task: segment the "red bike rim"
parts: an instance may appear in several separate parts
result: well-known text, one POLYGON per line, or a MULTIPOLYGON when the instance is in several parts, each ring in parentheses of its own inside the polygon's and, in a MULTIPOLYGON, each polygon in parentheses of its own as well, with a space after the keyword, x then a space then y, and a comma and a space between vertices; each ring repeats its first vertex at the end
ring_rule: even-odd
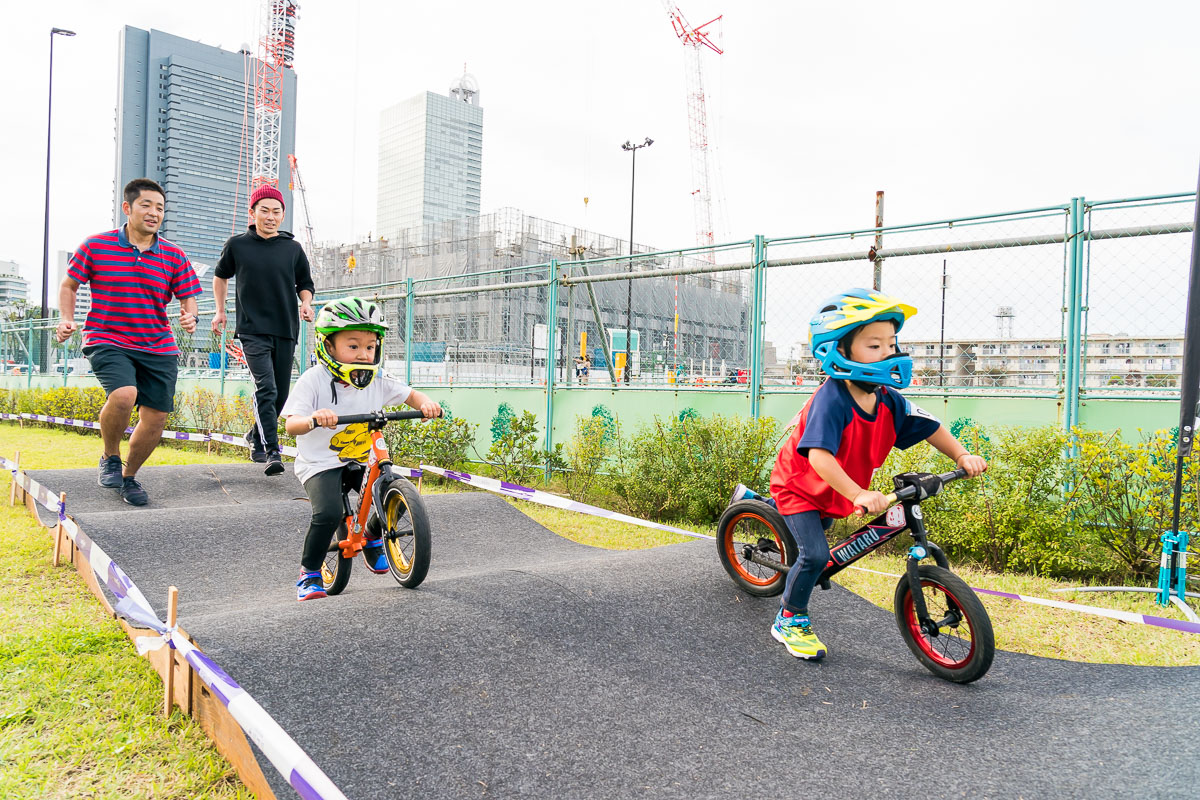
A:
POLYGON ((740 522, 744 520, 754 520, 761 524, 766 531, 770 531, 780 554, 780 562, 785 563, 784 555, 785 551, 783 543, 768 521, 760 515, 749 512, 742 512, 733 517, 728 526, 731 533, 724 539, 724 544, 727 560, 746 582, 753 585, 762 587, 769 586, 781 577, 782 573, 775 572, 768 567, 762 567, 771 574, 765 576, 754 574, 747 570, 743 561, 742 549, 748 543, 735 541, 732 533, 740 522))
MULTIPOLYGON (((905 614, 910 633, 924 653, 938 665, 950 669, 964 668, 971 661, 976 649, 976 643, 969 619, 963 613, 961 625, 965 625, 971 636, 966 654, 960 658, 952 658, 934 648, 935 639, 931 639, 921 628, 914 606, 911 590, 906 597, 905 614)), ((922 590, 927 586, 941 592, 949 601, 947 608, 952 603, 961 613, 962 605, 954 595, 945 587, 938 583, 921 579, 922 590)), ((961 637, 953 636, 954 640, 966 642, 961 637)))

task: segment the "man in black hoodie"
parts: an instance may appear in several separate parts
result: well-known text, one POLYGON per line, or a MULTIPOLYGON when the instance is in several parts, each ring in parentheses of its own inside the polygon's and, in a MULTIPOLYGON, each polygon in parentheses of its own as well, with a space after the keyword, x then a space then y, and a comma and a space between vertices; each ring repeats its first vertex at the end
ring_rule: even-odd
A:
POLYGON ((250 196, 250 223, 248 232, 230 238, 226 243, 214 273, 213 288, 217 309, 212 323, 213 331, 222 331, 226 323, 225 305, 229 279, 236 275, 236 336, 239 340, 255 386, 254 399, 255 425, 246 435, 253 462, 266 463, 265 474, 276 475, 284 472, 277 436, 278 412, 287 400, 300 319, 311 322, 314 318, 312 303, 314 287, 306 254, 290 232, 279 230, 285 214, 282 194, 273 186, 263 184, 250 196), (298 310, 295 297, 301 301, 298 310))

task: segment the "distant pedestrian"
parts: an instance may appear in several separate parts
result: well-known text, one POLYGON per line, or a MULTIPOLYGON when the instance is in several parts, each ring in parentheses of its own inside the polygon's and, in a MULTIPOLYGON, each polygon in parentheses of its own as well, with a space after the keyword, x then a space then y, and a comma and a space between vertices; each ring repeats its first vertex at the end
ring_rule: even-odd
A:
POLYGON ((236 336, 239 341, 255 387, 253 398, 255 421, 245 437, 251 448, 251 461, 266 463, 265 475, 278 475, 284 471, 278 441, 278 414, 288 398, 300 319, 311 322, 314 318, 312 303, 314 288, 308 260, 302 248, 290 232, 280 230, 285 211, 282 194, 274 186, 262 185, 251 195, 249 211, 250 224, 247 232, 230 238, 226 243, 214 272, 213 287, 216 305, 211 329, 220 332, 227 323, 225 309, 229 279, 236 277, 236 336))
POLYGON ((147 504, 149 495, 135 478, 138 470, 160 442, 168 413, 174 409, 179 349, 169 326, 165 306, 174 297, 180 301, 180 326, 190 334, 196 329, 197 296, 203 292, 187 256, 181 249, 158 235, 165 213, 165 193, 159 183, 140 177, 124 186, 122 209, 128 220, 121 228, 88 238, 71 257, 68 273, 61 283, 59 293, 60 320, 55 331, 58 342, 64 342, 78 329, 74 317, 77 292, 81 284, 90 284, 92 305, 84 322, 84 353, 107 396, 99 418, 103 445, 98 481, 101 486, 120 489, 124 502, 139 506, 147 504), (139 420, 130 438, 126 463, 122 466, 120 444, 135 404, 139 410, 139 420))
POLYGON ((582 385, 587 385, 589 381, 590 366, 591 366, 590 358, 586 355, 584 355, 579 370, 579 380, 582 385))

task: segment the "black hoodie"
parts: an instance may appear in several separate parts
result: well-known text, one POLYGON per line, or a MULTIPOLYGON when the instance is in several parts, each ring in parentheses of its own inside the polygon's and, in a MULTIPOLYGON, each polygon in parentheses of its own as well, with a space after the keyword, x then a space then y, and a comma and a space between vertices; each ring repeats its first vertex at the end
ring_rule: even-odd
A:
POLYGON ((300 290, 314 291, 309 263, 302 247, 289 232, 279 231, 275 237, 262 238, 253 224, 246 233, 232 237, 226 242, 214 273, 215 277, 227 280, 236 276, 236 335, 246 334, 269 335, 298 340, 299 320, 297 301, 300 290))

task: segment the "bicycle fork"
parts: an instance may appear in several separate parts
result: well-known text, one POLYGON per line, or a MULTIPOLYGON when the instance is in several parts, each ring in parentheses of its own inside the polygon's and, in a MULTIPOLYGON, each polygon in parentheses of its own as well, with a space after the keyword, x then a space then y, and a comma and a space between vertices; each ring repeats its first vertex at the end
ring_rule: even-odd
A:
POLYGON ((952 603, 945 619, 935 621, 930 618, 921 583, 919 571, 920 561, 932 555, 937 565, 948 570, 949 566, 948 560, 940 548, 927 540, 919 502, 904 503, 905 514, 914 543, 909 550, 906 562, 906 575, 915 613, 922 632, 932 638, 937 637, 942 626, 957 627, 962 618, 961 611, 952 603))

